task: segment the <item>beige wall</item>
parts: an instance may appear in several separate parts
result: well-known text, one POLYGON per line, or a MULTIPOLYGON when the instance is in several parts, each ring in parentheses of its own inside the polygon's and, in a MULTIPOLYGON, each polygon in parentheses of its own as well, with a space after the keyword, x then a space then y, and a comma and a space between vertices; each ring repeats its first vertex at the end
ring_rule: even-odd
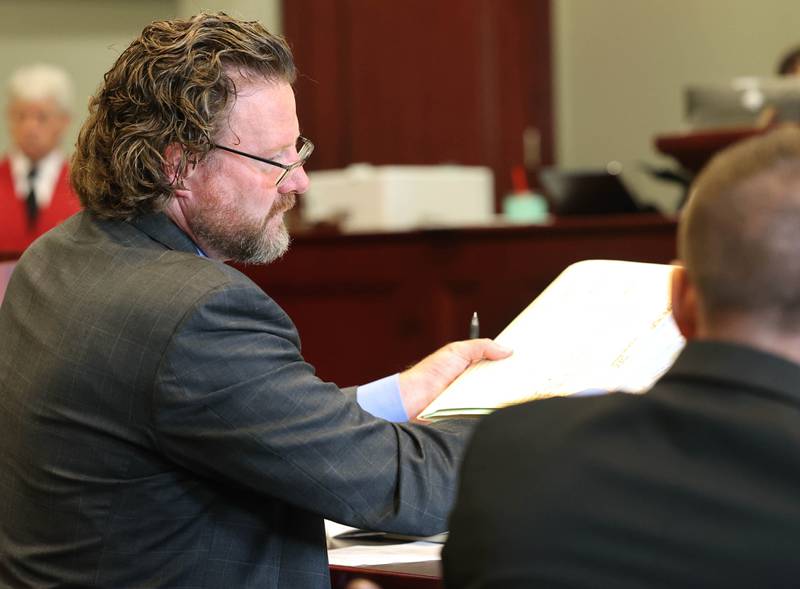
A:
POLYGON ((0 0, 0 84, 4 85, 0 98, 3 114, 0 118, 0 153, 8 148, 8 135, 5 111, 7 102, 4 87, 11 72, 20 65, 38 61, 50 62, 65 67, 73 76, 76 88, 75 114, 71 128, 65 141, 65 149, 70 152, 82 119, 85 114, 88 97, 92 94, 115 59, 146 24, 156 19, 187 16, 202 10, 222 10, 236 16, 260 20, 273 30, 280 29, 280 0, 0 0))
POLYGON ((177 6, 177 16, 189 16, 204 10, 220 10, 236 17, 262 21, 272 32, 279 32, 281 20, 281 5, 280 0, 176 0, 177 6))
POLYGON ((675 190, 666 190, 636 170, 637 161, 671 164, 652 149, 652 137, 659 133, 681 130, 683 123, 682 88, 687 84, 714 80, 723 82, 741 75, 771 75, 778 57, 788 46, 800 44, 797 0, 580 0, 553 0, 556 70, 557 150, 560 164, 572 168, 601 166, 614 158, 626 164, 626 180, 644 195, 670 208, 677 197, 675 190))

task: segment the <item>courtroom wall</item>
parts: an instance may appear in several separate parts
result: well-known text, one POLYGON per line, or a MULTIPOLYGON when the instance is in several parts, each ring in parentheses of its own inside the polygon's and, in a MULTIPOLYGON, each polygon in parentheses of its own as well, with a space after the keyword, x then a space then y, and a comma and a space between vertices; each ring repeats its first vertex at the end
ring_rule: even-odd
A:
POLYGON ((665 191, 636 171, 636 163, 642 159, 655 163, 665 163, 651 148, 653 134, 680 130, 683 125, 682 89, 686 84, 707 81, 726 81, 742 75, 772 75, 778 56, 789 46, 800 43, 796 0, 602 0, 553 0, 554 15, 557 158, 561 164, 570 167, 598 167, 615 158, 626 164, 626 177, 644 193, 663 199, 668 207, 677 196, 674 191, 665 191))

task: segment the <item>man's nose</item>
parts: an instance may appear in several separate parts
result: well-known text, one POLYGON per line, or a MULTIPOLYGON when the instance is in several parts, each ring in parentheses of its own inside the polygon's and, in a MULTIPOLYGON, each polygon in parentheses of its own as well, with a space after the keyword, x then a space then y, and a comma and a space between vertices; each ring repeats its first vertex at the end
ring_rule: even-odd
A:
POLYGON ((301 166, 289 172, 284 180, 280 184, 278 188, 280 193, 286 193, 293 192, 297 194, 302 194, 307 191, 311 181, 305 171, 304 166, 301 166))

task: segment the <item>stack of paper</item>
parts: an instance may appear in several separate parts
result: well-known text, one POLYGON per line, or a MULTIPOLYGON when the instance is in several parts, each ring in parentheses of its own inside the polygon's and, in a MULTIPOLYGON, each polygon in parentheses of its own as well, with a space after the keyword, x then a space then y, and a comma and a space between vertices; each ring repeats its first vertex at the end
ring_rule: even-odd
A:
POLYGON ((672 363, 684 343, 672 318, 669 296, 669 285, 672 266, 620 261, 590 260, 571 265, 496 338, 497 342, 514 350, 513 356, 499 361, 481 362, 468 369, 422 412, 420 418, 432 420, 453 416, 482 415, 504 406, 541 398, 574 394, 589 389, 618 390, 641 392, 649 387, 672 363))

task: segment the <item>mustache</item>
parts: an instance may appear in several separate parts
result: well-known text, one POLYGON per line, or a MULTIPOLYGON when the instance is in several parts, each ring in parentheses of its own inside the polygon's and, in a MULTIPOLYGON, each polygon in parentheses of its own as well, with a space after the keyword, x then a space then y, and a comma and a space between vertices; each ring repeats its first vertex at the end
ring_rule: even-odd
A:
POLYGON ((267 217, 269 219, 284 213, 294 207, 296 202, 296 193, 292 192, 284 195, 274 201, 267 217))
POLYGON ((284 213, 293 207, 297 201, 297 196, 295 192, 290 192, 283 195, 272 204, 272 210, 270 214, 275 214, 284 213))

